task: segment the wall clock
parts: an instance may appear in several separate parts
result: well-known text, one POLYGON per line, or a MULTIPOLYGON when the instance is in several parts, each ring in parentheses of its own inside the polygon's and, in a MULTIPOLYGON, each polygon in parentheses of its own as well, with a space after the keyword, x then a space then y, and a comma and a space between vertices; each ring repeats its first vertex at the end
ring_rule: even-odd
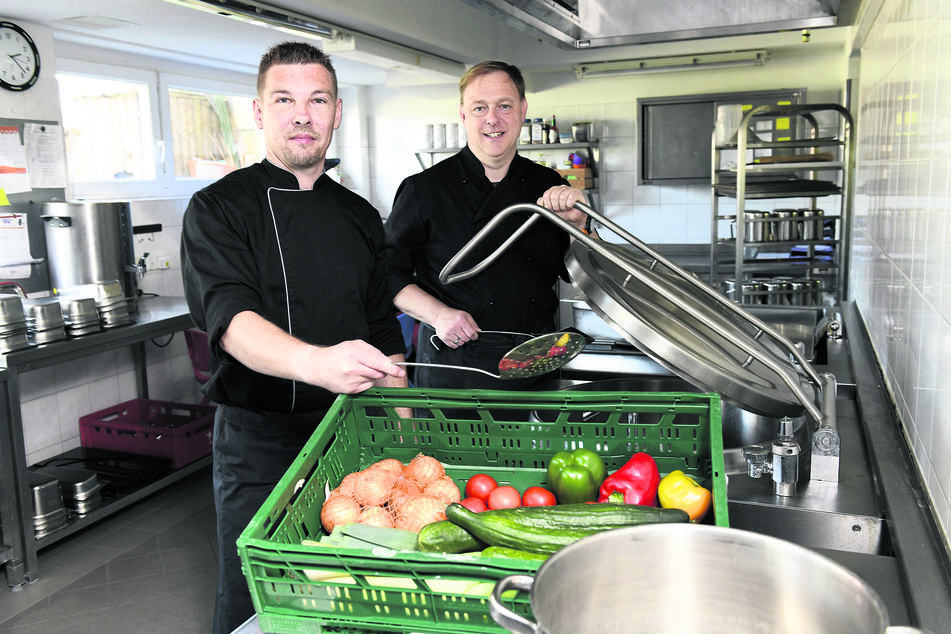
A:
POLYGON ((0 21, 0 88, 15 91, 23 91, 33 86, 37 81, 40 71, 40 57, 35 43, 26 31, 16 24, 5 21, 0 21))

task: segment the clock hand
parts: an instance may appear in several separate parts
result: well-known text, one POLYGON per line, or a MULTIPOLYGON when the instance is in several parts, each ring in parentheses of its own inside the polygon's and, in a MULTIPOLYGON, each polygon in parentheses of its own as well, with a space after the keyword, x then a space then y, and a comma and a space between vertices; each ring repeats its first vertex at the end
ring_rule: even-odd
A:
POLYGON ((10 54, 8 55, 16 65, 20 68, 21 72, 26 70, 25 69, 25 68, 20 62, 18 58, 22 55, 20 53, 16 53, 14 54, 10 54))

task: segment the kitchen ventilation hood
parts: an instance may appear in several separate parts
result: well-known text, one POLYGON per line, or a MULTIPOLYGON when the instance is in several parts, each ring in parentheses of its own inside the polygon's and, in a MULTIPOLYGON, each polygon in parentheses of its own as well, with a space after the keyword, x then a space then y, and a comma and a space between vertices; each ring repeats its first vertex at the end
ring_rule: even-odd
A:
POLYGON ((547 38, 566 48, 589 48, 711 38, 849 25, 854 23, 861 0, 462 0, 467 4, 485 11, 515 27, 547 38))

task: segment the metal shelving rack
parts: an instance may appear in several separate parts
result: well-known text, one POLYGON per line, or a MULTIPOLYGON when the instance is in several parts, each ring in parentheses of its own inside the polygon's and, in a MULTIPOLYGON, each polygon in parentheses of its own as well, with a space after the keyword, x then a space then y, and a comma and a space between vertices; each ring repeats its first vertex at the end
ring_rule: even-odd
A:
MULTIPOLYGON (((727 285, 726 272, 732 273, 734 298, 743 303, 775 303, 776 299, 767 292, 752 290, 747 286, 754 278, 789 276, 811 280, 822 280, 822 293, 827 301, 837 302, 847 298, 848 280, 847 259, 851 242, 852 181, 854 148, 852 116, 839 104, 801 104, 797 105, 766 105, 752 108, 743 117, 733 138, 719 143, 714 133, 712 148, 711 284, 724 289, 727 285), (809 199, 809 209, 816 210, 818 198, 833 197, 838 199, 837 214, 823 215, 814 239, 770 235, 766 229, 778 221, 775 217, 754 217, 746 207, 747 200, 809 199), (756 133, 757 122, 765 118, 779 118, 788 121, 789 138, 780 141, 760 139, 756 133), (815 113, 832 113, 836 120, 834 136, 821 136, 815 113), (736 166, 724 169, 722 162, 723 152, 736 152, 736 166), (726 198, 735 199, 735 214, 722 214, 721 206, 726 198), (723 222, 735 222, 735 230, 730 238, 720 237, 723 222), (785 257, 773 258, 763 256, 777 251, 785 250, 785 257), (751 232, 755 239, 748 239, 747 231, 765 223, 766 227, 751 232), (816 153, 820 148, 832 156, 830 161, 816 153), (826 238, 822 230, 831 224, 832 235, 826 238), (792 257, 794 248, 801 250, 801 255, 792 257), (815 161, 806 157, 817 154, 815 161)), ((819 293, 811 286, 791 292, 819 293)), ((791 216, 786 222, 800 222, 791 216)))
POLYGON ((102 507, 83 516, 70 516, 66 527, 38 539, 34 537, 32 497, 28 481, 20 392, 21 375, 29 371, 52 366, 117 348, 131 348, 136 377, 137 398, 148 398, 148 372, 145 347, 147 341, 179 332, 193 326, 184 298, 157 297, 140 301, 138 318, 135 323, 91 334, 11 352, 0 358, 0 383, 0 518, 3 540, 0 544, 0 562, 5 568, 8 586, 15 589, 38 578, 37 551, 58 541, 211 464, 209 455, 110 501, 102 507))

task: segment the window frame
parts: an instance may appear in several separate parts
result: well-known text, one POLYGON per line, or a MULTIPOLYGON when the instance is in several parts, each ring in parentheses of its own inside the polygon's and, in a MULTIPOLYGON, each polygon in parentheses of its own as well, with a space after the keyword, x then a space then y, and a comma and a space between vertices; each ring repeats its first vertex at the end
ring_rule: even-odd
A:
POLYGON ((246 82, 208 79, 203 77, 134 68, 77 59, 57 58, 57 73, 87 76, 120 81, 125 80, 147 84, 148 90, 152 132, 151 155, 156 175, 154 180, 122 181, 69 181, 67 185, 68 196, 72 199, 102 200, 151 198, 158 197, 186 197, 212 183, 216 179, 192 178, 177 178, 174 171, 174 154, 171 150, 172 139, 170 109, 169 88, 243 96, 256 97, 255 77, 250 75, 246 82))
MULTIPOLYGON (((173 137, 171 126, 171 111, 169 91, 171 88, 184 90, 224 94, 235 96, 247 96, 252 99, 256 96, 255 78, 249 78, 249 86, 234 82, 211 80, 189 76, 160 72, 158 76, 158 91, 161 112, 165 115, 162 119, 161 131, 163 142, 163 150, 170 147, 173 137)), ((174 151, 163 151, 162 160, 163 173, 168 181, 169 194, 188 195, 217 180, 192 177, 180 178, 175 176, 174 151)))

